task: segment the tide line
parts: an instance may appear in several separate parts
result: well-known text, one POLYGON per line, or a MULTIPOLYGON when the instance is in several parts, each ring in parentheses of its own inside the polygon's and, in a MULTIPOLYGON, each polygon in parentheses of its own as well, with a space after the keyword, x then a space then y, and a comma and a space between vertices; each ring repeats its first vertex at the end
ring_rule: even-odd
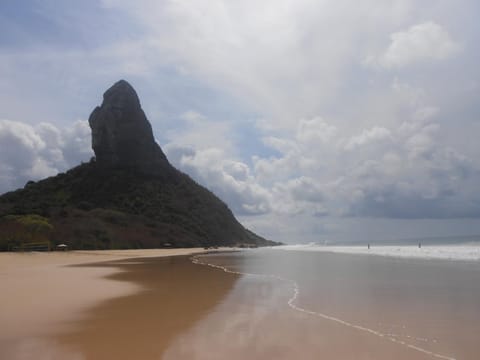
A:
POLYGON ((290 283, 293 289, 293 294, 287 303, 290 308, 296 311, 324 319, 367 333, 403 346, 405 346, 411 349, 436 358, 446 360, 456 360, 456 358, 451 357, 440 354, 412 344, 410 344, 405 341, 395 338, 393 334, 388 334, 356 324, 319 312, 309 310, 296 305, 295 303, 300 293, 299 287, 297 282, 293 280, 276 275, 248 273, 231 270, 224 266, 209 263, 200 261, 198 256, 193 256, 191 259, 192 263, 199 265, 206 266, 221 270, 227 273, 239 275, 271 278, 290 283))

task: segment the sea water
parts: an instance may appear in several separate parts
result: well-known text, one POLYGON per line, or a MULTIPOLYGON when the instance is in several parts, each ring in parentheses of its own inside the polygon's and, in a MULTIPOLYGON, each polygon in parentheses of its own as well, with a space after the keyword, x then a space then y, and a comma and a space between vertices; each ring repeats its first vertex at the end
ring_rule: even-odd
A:
POLYGON ((424 243, 418 242, 418 244, 412 245, 342 245, 338 246, 332 245, 305 244, 280 246, 274 249, 279 250, 292 251, 323 252, 350 254, 372 255, 407 258, 430 259, 462 260, 471 261, 480 261, 480 243, 476 242, 457 244, 432 244, 428 245, 424 243))

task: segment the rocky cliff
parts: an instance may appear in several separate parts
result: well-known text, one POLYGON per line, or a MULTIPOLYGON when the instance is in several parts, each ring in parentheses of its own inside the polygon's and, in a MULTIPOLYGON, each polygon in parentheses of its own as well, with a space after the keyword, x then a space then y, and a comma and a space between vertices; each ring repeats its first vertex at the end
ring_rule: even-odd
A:
POLYGON ((84 249, 172 247, 239 245, 270 245, 274 244, 244 228, 235 218, 227 205, 212 193, 172 166, 154 139, 151 126, 142 109, 136 92, 126 81, 120 80, 104 93, 102 105, 94 109, 89 119, 92 132, 92 147, 95 153, 95 159, 56 176, 37 182, 29 182, 24 188, 0 196, 0 251, 37 239, 46 239, 54 244, 66 243, 72 248, 84 249), (42 233, 36 224, 42 223, 42 233))
POLYGON ((155 142, 151 126, 142 109, 136 92, 128 82, 120 80, 104 93, 102 105, 95 108, 88 119, 92 132, 92 147, 99 165, 109 167, 134 167, 146 173, 159 173, 169 165, 165 155, 159 145, 155 142))

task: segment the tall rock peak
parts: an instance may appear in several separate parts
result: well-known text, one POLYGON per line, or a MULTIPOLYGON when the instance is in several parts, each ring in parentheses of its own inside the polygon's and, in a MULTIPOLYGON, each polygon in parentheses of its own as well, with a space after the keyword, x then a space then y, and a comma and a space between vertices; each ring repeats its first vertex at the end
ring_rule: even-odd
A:
POLYGON ((119 80, 104 93, 102 105, 95 108, 89 118, 89 122, 92 132, 92 147, 95 153, 98 164, 106 167, 133 167, 147 173, 159 173, 161 165, 169 164, 159 145, 155 142, 151 126, 143 111, 137 94, 133 87, 125 80, 119 80))
POLYGON ((137 94, 133 87, 125 80, 119 80, 106 91, 103 96, 103 106, 107 106, 134 110, 141 108, 139 99, 137 94))

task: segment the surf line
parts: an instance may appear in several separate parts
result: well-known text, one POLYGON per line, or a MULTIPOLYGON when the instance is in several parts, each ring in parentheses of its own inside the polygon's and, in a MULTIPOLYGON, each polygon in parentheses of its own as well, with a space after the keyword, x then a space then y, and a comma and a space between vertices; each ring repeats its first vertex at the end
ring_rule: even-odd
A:
POLYGON ((295 304, 295 303, 298 298, 300 293, 298 283, 293 280, 276 275, 250 273, 235 271, 223 266, 200 261, 198 256, 193 256, 191 259, 192 263, 197 265, 208 266, 232 274, 248 276, 254 276, 258 277, 271 278, 290 283, 293 289, 293 294, 287 302, 289 307, 296 311, 328 320, 357 330, 362 331, 381 338, 406 347, 438 359, 449 360, 456 360, 455 358, 443 355, 406 342, 402 340, 395 338, 388 334, 356 324, 325 314, 303 308, 295 304))

